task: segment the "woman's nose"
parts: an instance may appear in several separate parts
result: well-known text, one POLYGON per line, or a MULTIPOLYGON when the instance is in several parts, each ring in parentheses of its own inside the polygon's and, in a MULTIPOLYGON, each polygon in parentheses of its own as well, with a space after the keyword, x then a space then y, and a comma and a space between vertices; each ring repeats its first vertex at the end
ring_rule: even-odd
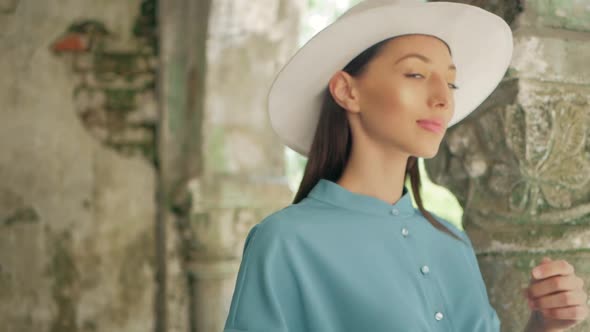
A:
POLYGON ((449 104, 452 92, 450 87, 448 86, 448 82, 437 75, 431 75, 431 83, 429 86, 430 89, 429 94, 429 106, 432 108, 441 108, 445 109, 449 107, 449 104))

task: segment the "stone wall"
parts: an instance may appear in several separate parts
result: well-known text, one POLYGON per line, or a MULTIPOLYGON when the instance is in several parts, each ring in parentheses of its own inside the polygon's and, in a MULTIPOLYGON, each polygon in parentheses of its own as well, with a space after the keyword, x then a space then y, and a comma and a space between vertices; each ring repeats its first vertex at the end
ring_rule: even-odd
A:
POLYGON ((265 108, 266 93, 273 77, 296 46, 303 1, 167 1, 157 4, 155 0, 113 1, 66 1, 44 4, 26 0, 0 0, 0 47, 4 52, 0 67, 0 96, 3 106, 0 118, 0 317, 3 331, 127 331, 219 331, 225 323, 246 234, 254 223, 291 200, 284 169, 283 149, 270 129, 265 108))
MULTIPOLYGON (((511 1, 460 1, 482 6, 504 17, 513 27, 515 48, 512 64, 503 81, 492 95, 460 125, 450 128, 438 156, 425 162, 432 180, 451 189, 464 207, 463 224, 477 251, 480 267, 487 285, 491 303, 500 315, 503 331, 522 331, 529 315, 529 309, 519 290, 528 285, 531 269, 546 255, 554 259, 565 259, 574 265, 577 274, 590 283, 590 103, 590 69, 587 65, 590 52, 590 2, 573 0, 541 0, 511 1)), ((571 331, 589 331, 590 323, 584 322, 571 331)))
POLYGON ((153 50, 145 22, 146 5, 138 0, 126 1, 63 0, 58 3, 26 0, 0 1, 0 74, 0 204, 0 330, 10 332, 152 331, 154 322, 154 294, 157 287, 154 278, 156 268, 154 234, 156 180, 154 158, 155 101, 151 84, 154 80, 153 50))

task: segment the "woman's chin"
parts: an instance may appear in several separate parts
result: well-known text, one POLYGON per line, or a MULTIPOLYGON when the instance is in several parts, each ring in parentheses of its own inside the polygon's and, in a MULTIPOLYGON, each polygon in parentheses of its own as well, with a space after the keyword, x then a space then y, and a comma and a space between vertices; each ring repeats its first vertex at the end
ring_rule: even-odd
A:
POLYGON ((429 149, 422 149, 418 151, 417 151, 413 154, 412 155, 418 158, 429 159, 430 159, 436 156, 438 152, 439 148, 438 145, 437 147, 429 149))

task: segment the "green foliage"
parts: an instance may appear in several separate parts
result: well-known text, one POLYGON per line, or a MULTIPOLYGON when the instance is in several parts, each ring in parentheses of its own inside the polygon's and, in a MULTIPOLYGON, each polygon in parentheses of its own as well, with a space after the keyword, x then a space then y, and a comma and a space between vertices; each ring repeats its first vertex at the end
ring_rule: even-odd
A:
MULTIPOLYGON (((421 194, 425 209, 434 213, 455 225, 460 229, 463 229, 462 224, 463 209, 454 195, 446 188, 432 182, 429 178, 425 168, 423 159, 419 157, 419 169, 421 177, 421 183, 422 185, 421 194)), ((417 207, 414 197, 412 196, 413 205, 417 207)), ((406 184, 410 189, 409 178, 406 183, 406 184)))

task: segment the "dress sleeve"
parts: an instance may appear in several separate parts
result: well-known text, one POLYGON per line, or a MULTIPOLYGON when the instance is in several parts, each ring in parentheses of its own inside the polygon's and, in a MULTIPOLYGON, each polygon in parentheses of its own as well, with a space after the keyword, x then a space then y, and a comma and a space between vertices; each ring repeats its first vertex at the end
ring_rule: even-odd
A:
POLYGON ((271 226, 259 223, 250 230, 245 241, 242 260, 240 264, 229 312, 223 332, 286 332, 288 327, 286 314, 290 309, 287 300, 292 301, 293 297, 290 289, 292 285, 293 278, 285 258, 282 242, 278 237, 278 233, 271 226))
MULTIPOLYGON (((493 331, 500 331, 501 322, 498 315, 496 311, 489 302, 489 299, 486 287, 483 281, 483 276, 481 280, 481 285, 482 289, 481 290, 486 299, 488 299, 489 313, 493 331)), ((471 241, 468 235, 465 231, 461 231, 461 236, 465 239, 469 246, 467 250, 468 250, 468 255, 472 265, 475 270, 480 276, 482 275, 479 266, 475 252, 471 241)))

